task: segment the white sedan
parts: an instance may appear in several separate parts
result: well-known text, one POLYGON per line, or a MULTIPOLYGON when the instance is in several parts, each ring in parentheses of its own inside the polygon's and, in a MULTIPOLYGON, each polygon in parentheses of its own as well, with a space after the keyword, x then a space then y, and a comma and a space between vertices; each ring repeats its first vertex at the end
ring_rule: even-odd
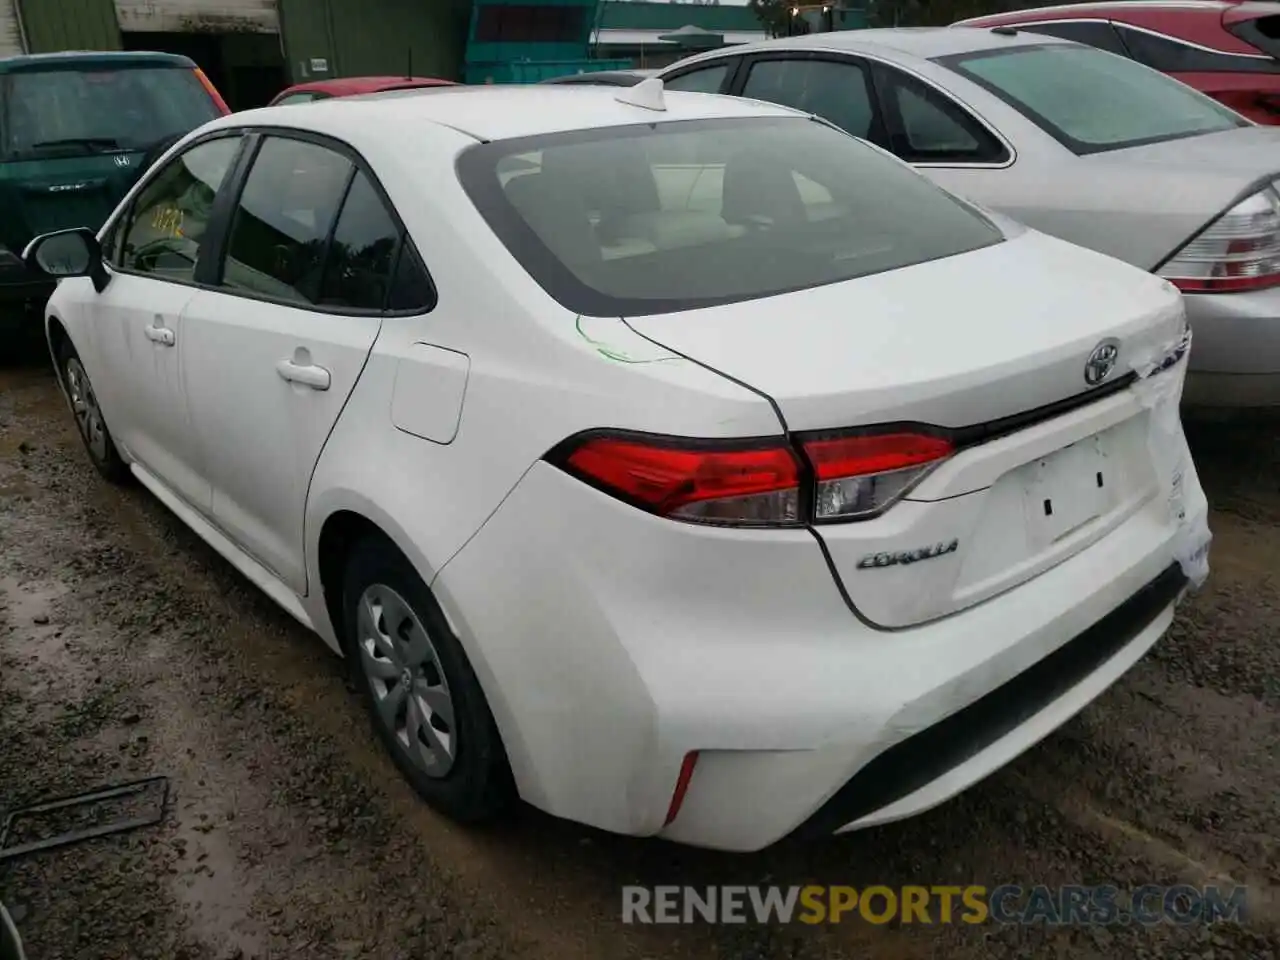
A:
POLYGON ((433 806, 464 822, 493 815, 511 798, 608 830, 746 852, 798 831, 820 835, 898 819, 941 803, 1037 742, 1119 678, 1169 627, 1178 598, 1207 574, 1206 504, 1177 419, 1189 340, 1180 295, 1163 279, 975 209, 879 150, 789 108, 664 90, 656 78, 632 88, 494 87, 386 95, 235 114, 189 135, 147 173, 101 231, 46 234, 25 255, 61 281, 47 309, 48 342, 90 457, 110 480, 133 476, 291 614, 347 657, 368 700, 374 728, 402 771, 433 806))

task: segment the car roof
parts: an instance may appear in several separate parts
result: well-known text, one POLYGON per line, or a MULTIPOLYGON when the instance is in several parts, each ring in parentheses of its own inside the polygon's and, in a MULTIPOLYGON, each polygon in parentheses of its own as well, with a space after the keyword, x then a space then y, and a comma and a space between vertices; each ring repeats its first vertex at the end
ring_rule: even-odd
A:
POLYGON ((557 85, 457 85, 421 90, 404 90, 316 101, 302 111, 287 106, 259 108, 211 122, 205 129, 251 125, 292 127, 352 139, 374 136, 384 139, 387 129, 403 129, 416 123, 433 123, 449 127, 481 140, 497 140, 582 129, 679 120, 746 117, 801 116, 791 108, 719 95, 669 91, 664 96, 666 111, 658 112, 618 101, 618 97, 634 93, 637 88, 569 84, 557 85))
POLYGON ((290 86, 276 96, 282 96, 302 92, 323 92, 338 96, 346 96, 376 92, 390 88, 408 88, 453 85, 452 81, 437 78, 396 76, 361 76, 311 81, 290 86))
POLYGON ((832 50, 873 53, 886 49, 924 59, 1023 45, 1041 45, 1064 41, 1044 35, 1031 34, 1007 36, 993 33, 989 28, 954 27, 915 27, 872 29, 813 34, 742 44, 689 58, 681 63, 761 50, 795 49, 804 50, 832 50))
POLYGON ((1098 2, 1086 2, 1075 4, 1060 4, 1030 8, 1024 8, 969 18, 956 22, 957 26, 975 23, 1030 21, 1042 17, 1086 17, 1091 14, 1099 14, 1117 11, 1148 10, 1176 10, 1199 11, 1206 13, 1219 13, 1239 5, 1241 0, 1110 0, 1098 0, 1098 2))
POLYGON ((149 51, 64 51, 60 52, 24 55, 0 59, 0 73, 16 72, 61 67, 107 68, 134 65, 163 65, 195 69, 196 65, 189 57, 175 54, 149 51))

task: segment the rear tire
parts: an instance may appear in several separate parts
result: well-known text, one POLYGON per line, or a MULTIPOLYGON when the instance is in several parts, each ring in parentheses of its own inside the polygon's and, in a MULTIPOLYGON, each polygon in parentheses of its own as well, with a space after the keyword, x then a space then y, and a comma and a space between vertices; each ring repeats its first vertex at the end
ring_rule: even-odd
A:
POLYGON ((379 538, 367 538, 357 544, 349 558, 343 588, 343 603, 345 651, 356 682, 364 696, 375 732, 404 776, 431 807, 460 823, 478 823, 494 818, 510 804, 515 792, 502 741, 476 676, 429 588, 410 564, 391 544, 379 538))
POLYGON ((110 482, 122 485, 131 476, 128 467, 120 456, 99 405, 90 380, 76 351, 68 339, 60 346, 58 357, 59 374, 76 423, 77 430, 93 464, 102 476, 110 482))

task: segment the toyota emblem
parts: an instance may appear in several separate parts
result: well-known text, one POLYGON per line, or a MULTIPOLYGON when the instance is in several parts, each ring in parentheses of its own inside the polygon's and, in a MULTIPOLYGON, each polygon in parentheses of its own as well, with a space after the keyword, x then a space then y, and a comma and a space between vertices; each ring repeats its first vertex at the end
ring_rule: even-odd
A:
POLYGON ((1084 379, 1089 386, 1095 386, 1103 382, 1112 372, 1118 359, 1120 346, 1118 341, 1113 339, 1107 339, 1098 344, 1091 353, 1085 365, 1084 374, 1084 379))

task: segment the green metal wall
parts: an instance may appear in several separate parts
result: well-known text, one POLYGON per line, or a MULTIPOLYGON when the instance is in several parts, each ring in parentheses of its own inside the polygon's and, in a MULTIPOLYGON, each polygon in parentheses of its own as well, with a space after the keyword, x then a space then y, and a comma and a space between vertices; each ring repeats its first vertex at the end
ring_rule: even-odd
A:
POLYGON ((278 0, 289 70, 293 82, 348 76, 402 74, 412 68, 413 75, 460 79, 470 4, 453 0, 278 0), (316 69, 322 60, 326 69, 316 69))
POLYGON ((29 52, 36 53, 69 50, 117 50, 122 47, 114 0, 19 0, 19 6, 27 36, 29 52))

